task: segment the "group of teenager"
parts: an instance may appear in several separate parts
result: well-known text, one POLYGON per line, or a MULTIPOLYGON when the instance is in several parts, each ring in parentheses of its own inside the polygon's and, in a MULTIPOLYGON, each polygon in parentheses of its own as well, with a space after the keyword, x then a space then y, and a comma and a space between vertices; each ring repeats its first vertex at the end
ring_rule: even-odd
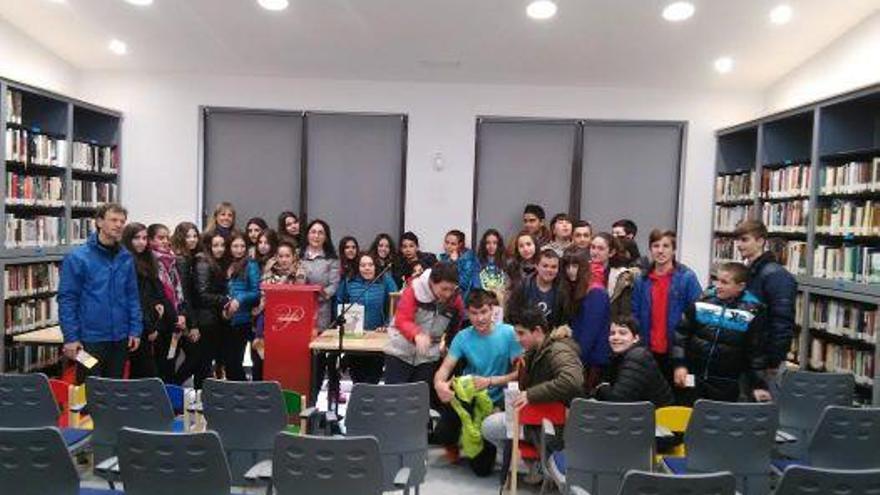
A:
MULTIPOLYGON (((73 359, 82 348, 99 359, 96 367, 82 372, 121 377, 127 359, 130 377, 157 376, 178 385, 192 377, 197 390, 208 376, 247 380, 242 361, 250 341, 253 380, 262 379, 263 329, 261 284, 307 284, 320 286, 316 331, 332 326, 339 306, 354 303, 364 305, 364 330, 389 332, 383 356, 354 356, 344 360, 353 382, 392 384, 423 381, 431 385, 433 405, 442 415, 432 434, 436 443, 462 447, 476 473, 491 472, 495 448, 505 439, 504 390, 511 381, 520 384, 512 405, 569 401, 582 395, 610 401, 652 401, 657 407, 704 398, 729 401, 770 399, 775 374, 784 361, 793 335, 796 282, 765 248, 767 230, 759 221, 744 221, 736 231, 738 249, 748 264, 723 263, 714 271, 711 286, 704 291, 694 271, 676 260, 676 232, 656 229, 649 234, 649 256, 642 256, 635 241, 637 225, 626 219, 613 223, 610 232, 594 232, 591 223, 560 213, 547 222, 542 206, 530 204, 523 210, 522 229, 507 241, 496 228, 483 232, 476 251, 468 250, 464 232, 448 231, 439 257, 421 250, 416 233, 404 232, 397 245, 389 234, 378 234, 366 250, 350 235, 334 245, 329 224, 316 218, 303 228, 293 212, 280 213, 275 230, 261 217, 239 224, 232 204, 218 204, 203 233, 190 221, 175 225, 126 223, 127 212, 117 204, 98 209, 96 234, 64 258, 58 300, 66 354, 73 359), (388 314, 390 294, 401 291, 395 315, 388 314)), ((321 356, 315 383, 338 380, 335 357, 321 356)))

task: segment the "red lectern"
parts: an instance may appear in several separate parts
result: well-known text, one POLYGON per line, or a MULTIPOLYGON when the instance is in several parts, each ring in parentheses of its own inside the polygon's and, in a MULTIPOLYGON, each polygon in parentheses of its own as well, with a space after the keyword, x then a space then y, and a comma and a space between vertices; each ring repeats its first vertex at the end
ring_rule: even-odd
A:
POLYGON ((261 287, 265 295, 264 322, 265 354, 264 359, 264 380, 278 380, 284 389, 295 391, 305 396, 310 394, 311 355, 309 348, 315 323, 320 286, 308 285, 264 284, 261 287))

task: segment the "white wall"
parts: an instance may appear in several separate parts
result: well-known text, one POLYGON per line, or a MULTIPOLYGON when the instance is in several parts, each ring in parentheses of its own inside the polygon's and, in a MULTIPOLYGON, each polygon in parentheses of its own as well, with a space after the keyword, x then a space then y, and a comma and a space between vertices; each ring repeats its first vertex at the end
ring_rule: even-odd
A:
POLYGON ((713 130, 754 116, 760 107, 760 94, 704 93, 640 90, 339 81, 171 75, 128 75, 94 73, 83 75, 82 88, 85 99, 124 111, 125 119, 123 134, 123 197, 134 218, 171 222, 196 218, 199 184, 199 105, 233 106, 276 109, 395 112, 409 114, 406 226, 422 235, 424 248, 438 250, 445 230, 455 227, 470 231, 474 158, 475 116, 480 115, 686 120, 689 126, 680 244, 682 259, 705 275, 709 264, 710 209, 715 144, 713 130), (446 168, 439 173, 433 170, 429 159, 438 150, 445 156, 446 168))
POLYGON ((77 96, 79 71, 27 36, 0 18, 0 75, 5 78, 61 93, 70 96, 77 96))
POLYGON ((765 94, 765 112, 769 113, 787 109, 880 82, 880 8, 877 13, 866 19, 768 88, 765 94))

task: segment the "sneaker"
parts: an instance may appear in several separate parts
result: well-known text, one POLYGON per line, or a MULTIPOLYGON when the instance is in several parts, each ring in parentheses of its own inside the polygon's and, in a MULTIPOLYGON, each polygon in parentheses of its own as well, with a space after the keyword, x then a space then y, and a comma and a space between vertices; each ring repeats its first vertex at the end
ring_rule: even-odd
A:
POLYGON ((445 446, 444 458, 451 464, 457 463, 460 459, 460 452, 458 446, 445 446))

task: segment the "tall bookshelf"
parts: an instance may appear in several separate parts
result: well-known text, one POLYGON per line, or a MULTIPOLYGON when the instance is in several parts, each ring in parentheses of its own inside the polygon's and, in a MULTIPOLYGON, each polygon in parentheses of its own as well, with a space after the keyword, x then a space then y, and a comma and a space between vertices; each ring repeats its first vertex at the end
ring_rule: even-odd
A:
POLYGON ((718 131, 715 184, 712 253, 713 263, 739 258, 728 230, 743 217, 760 219, 769 227, 768 246, 799 281, 796 338, 789 355, 789 366, 820 371, 846 371, 854 373, 860 402, 880 404, 880 386, 874 386, 880 373, 877 364, 880 359, 875 337, 880 323, 877 313, 880 302, 880 84, 718 131), (737 196, 733 178, 755 176, 748 192, 737 196), (731 209, 741 205, 743 212, 731 209))
POLYGON ((5 186, 2 190, 0 205, 5 220, 0 229, 0 267, 5 278, 0 290, 4 305, 2 328, 0 371, 51 371, 59 365, 60 346, 55 343, 37 345, 14 342, 13 337, 20 339, 29 333, 54 328, 58 326, 57 293, 58 274, 63 257, 71 248, 81 243, 94 228, 94 214, 99 204, 119 200, 119 174, 122 117, 120 113, 48 91, 0 78, 0 120, 4 128, 5 139, 0 140, 0 154, 4 159, 5 186))

